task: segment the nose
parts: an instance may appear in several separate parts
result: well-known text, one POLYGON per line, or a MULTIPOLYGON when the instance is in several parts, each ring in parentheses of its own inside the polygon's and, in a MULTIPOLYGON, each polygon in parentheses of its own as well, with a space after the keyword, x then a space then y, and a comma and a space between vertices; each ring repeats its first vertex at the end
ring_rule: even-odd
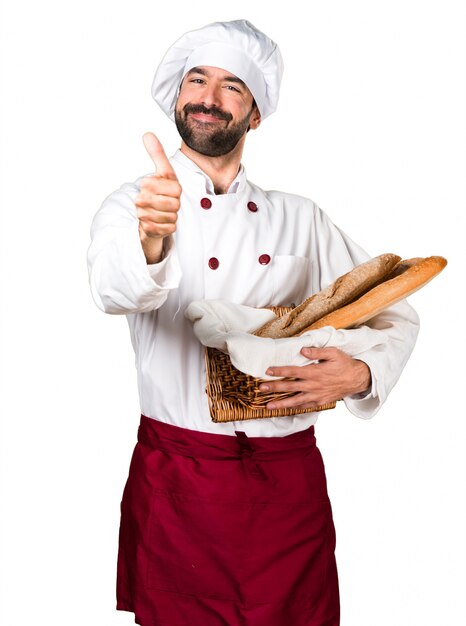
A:
POLYGON ((221 93, 220 86, 211 81, 205 87, 202 93, 201 98, 201 103, 208 108, 213 107, 220 107, 221 101, 221 93))

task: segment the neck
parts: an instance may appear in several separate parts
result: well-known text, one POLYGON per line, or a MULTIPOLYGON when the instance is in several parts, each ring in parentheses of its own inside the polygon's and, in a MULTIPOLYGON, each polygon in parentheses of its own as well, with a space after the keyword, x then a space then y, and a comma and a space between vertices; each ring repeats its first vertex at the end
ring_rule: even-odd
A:
POLYGON ((236 177, 240 167, 244 144, 244 136, 238 143, 236 147, 228 154, 217 157, 209 157, 193 150, 182 141, 181 152, 193 161, 211 180, 216 194, 223 194, 227 193, 233 181, 236 177))

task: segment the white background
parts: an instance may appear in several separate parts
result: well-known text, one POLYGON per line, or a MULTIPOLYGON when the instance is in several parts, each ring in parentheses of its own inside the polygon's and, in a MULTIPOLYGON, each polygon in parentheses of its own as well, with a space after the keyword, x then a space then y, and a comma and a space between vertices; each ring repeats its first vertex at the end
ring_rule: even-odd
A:
POLYGON ((392 251, 404 257, 442 255, 450 261, 444 273, 410 299, 423 320, 418 343, 398 385, 378 415, 368 422, 355 418, 342 407, 320 416, 316 432, 325 461, 337 532, 337 555, 341 582, 342 626, 458 626, 465 623, 465 416, 464 319, 465 159, 464 4, 453 0, 339 0, 254 4, 250 0, 225 3, 123 1, 7 1, 1 7, 1 269, 1 370, 2 392, 1 459, 1 622, 6 626, 37 624, 68 626, 133 624, 133 615, 114 611, 114 590, 119 504, 139 420, 134 363, 125 318, 104 315, 93 305, 87 283, 86 256, 90 222, 105 197, 120 185, 152 170, 140 138, 146 130, 156 131, 170 154, 180 145, 175 128, 150 98, 151 77, 163 53, 182 33, 213 21, 246 18, 280 43, 286 66, 279 110, 249 137, 244 160, 250 180, 264 187, 310 196, 339 226, 373 255, 392 251))

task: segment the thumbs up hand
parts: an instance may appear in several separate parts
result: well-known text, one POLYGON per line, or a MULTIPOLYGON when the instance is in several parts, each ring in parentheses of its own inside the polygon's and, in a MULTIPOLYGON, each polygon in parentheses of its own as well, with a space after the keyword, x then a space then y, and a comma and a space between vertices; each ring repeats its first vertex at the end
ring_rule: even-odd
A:
POLYGON ((162 259, 163 239, 176 231, 177 214, 180 207, 181 186, 160 142, 154 134, 149 132, 144 134, 143 139, 144 145, 156 168, 155 175, 146 177, 142 180, 140 193, 135 200, 139 222, 139 234, 143 250, 148 264, 156 263, 162 259))

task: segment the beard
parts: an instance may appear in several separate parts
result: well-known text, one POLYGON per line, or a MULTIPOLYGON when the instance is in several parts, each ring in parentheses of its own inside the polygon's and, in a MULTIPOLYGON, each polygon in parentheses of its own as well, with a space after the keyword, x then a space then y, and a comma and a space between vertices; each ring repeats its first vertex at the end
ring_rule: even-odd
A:
POLYGON ((230 125, 233 118, 231 114, 216 108, 209 109, 201 104, 197 105, 187 103, 181 111, 175 109, 175 121, 179 134, 186 145, 193 150, 206 156, 213 157, 223 156, 233 150, 249 127, 249 121, 254 108, 243 119, 230 125), (204 113, 226 121, 227 125, 223 128, 217 128, 217 123, 198 122, 189 118, 189 113, 204 113))

